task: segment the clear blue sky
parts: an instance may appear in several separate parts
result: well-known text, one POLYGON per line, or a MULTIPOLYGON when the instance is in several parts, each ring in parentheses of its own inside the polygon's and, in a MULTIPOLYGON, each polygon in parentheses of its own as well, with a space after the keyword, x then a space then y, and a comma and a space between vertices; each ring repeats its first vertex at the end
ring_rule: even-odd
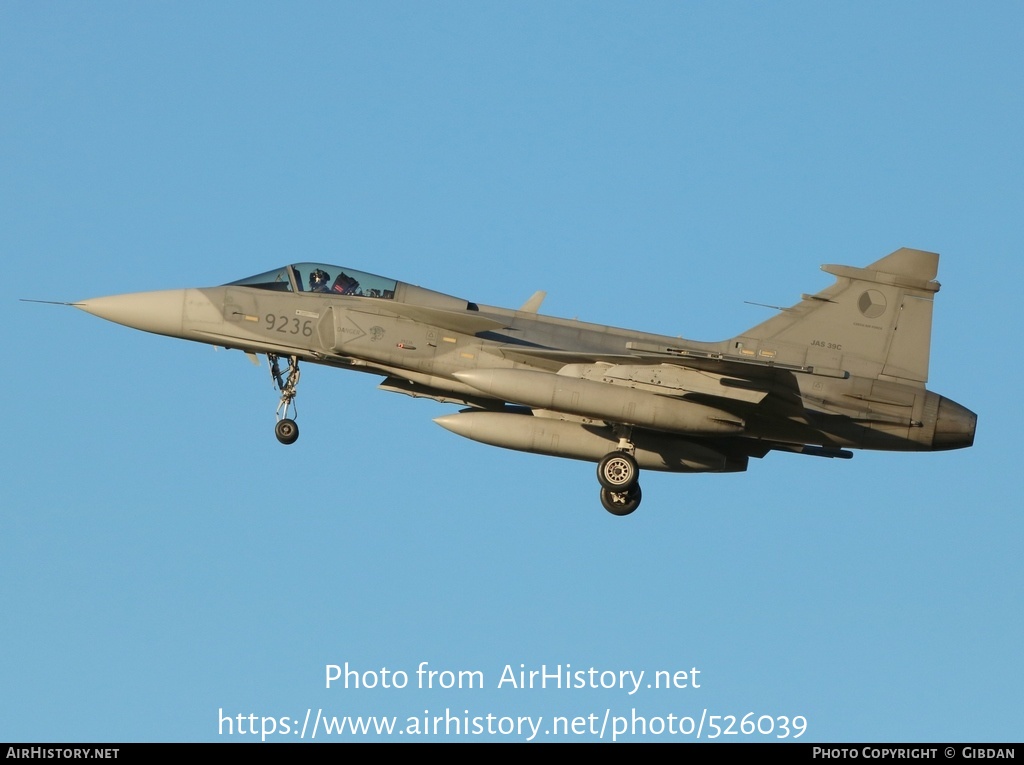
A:
POLYGON ((79 3, 7 2, 0 5, 0 314, 7 331, 6 422, 0 485, 0 741, 218 741, 219 709, 229 716, 428 715, 568 716, 804 715, 807 741, 1021 740, 1024 622, 1021 490, 1021 349, 1024 9, 1017 3, 79 3), (375 391, 376 377, 305 366, 298 402, 302 439, 285 449, 272 436, 276 399, 267 373, 236 353, 132 331, 69 309, 20 303, 17 298, 71 300, 125 292, 220 284, 296 260, 332 261, 490 304, 518 306, 538 288, 550 291, 544 312, 708 341, 729 337, 771 314, 744 301, 786 305, 831 283, 820 263, 867 264, 904 245, 941 252, 929 387, 979 413, 976 446, 938 454, 859 453, 851 462, 772 454, 741 475, 644 475, 644 506, 623 520, 600 509, 593 465, 495 449, 455 437, 430 421, 454 408, 375 391), (504 665, 641 672, 700 669, 700 689, 498 689, 504 665), (325 664, 410 672, 407 689, 325 689, 325 664), (481 671, 483 690, 413 689, 421 661, 436 669, 481 671))

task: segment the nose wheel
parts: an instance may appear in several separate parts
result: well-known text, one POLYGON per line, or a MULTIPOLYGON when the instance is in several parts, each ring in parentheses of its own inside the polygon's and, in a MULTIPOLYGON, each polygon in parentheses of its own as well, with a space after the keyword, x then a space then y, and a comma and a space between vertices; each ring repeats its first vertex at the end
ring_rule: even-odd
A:
POLYGON ((280 443, 287 445, 293 443, 297 440, 299 433, 297 423, 292 419, 287 418, 278 421, 275 427, 275 434, 280 443))
POLYGON ((280 443, 288 445, 293 443, 298 439, 299 429, 294 417, 298 415, 294 400, 297 394, 297 385, 300 377, 298 356, 289 356, 284 372, 280 367, 280 357, 275 354, 268 354, 267 356, 273 381, 276 389, 280 391, 281 395, 276 414, 275 434, 280 443))

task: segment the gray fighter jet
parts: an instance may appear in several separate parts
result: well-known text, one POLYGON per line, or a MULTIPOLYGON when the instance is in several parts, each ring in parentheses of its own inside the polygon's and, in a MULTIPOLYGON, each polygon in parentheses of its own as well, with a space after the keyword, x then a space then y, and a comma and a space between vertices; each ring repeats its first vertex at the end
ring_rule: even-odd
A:
POLYGON ((960 405, 926 389, 938 254, 902 248, 864 268, 835 265, 822 266, 837 282, 734 338, 719 342, 699 342, 538 315, 544 292, 538 292, 518 310, 491 307, 353 269, 317 263, 298 263, 217 287, 127 294, 86 300, 72 304, 88 313, 140 330, 245 351, 254 361, 264 353, 280 393, 275 434, 289 445, 299 437, 293 414, 301 361, 383 375, 380 389, 467 407, 434 421, 456 434, 494 446, 596 462, 602 504, 611 514, 629 515, 640 503, 639 469, 679 472, 732 472, 746 470, 749 459, 776 450, 830 458, 850 458, 849 448, 904 451, 949 450, 973 445, 977 415, 960 405))

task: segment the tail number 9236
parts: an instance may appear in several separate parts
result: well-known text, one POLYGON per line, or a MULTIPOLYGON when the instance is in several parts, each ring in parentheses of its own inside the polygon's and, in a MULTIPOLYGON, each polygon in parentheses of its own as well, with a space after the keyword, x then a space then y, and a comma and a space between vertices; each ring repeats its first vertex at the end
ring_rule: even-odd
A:
POLYGON ((308 337, 312 336, 312 324, 311 320, 307 320, 301 321, 297 318, 282 315, 266 314, 265 319, 266 329, 269 331, 308 337))

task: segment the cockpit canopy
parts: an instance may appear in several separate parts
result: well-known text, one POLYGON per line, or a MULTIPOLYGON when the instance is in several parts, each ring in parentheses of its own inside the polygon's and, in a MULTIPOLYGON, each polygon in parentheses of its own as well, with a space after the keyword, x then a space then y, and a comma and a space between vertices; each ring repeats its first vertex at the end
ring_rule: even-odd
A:
POLYGON ((276 291, 318 293, 387 299, 394 299, 397 284, 395 280, 344 267, 318 263, 298 263, 229 283, 229 286, 243 286, 276 291))

